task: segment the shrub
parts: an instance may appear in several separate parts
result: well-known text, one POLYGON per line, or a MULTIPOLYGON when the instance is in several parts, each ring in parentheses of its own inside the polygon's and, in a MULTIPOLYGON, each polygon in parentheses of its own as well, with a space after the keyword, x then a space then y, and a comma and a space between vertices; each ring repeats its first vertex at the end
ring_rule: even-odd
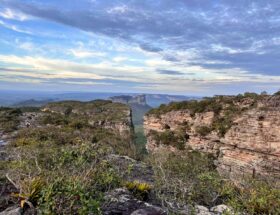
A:
POLYGON ((177 110, 181 110, 185 109, 190 111, 191 115, 195 116, 195 113, 201 113, 207 111, 212 111, 217 114, 222 110, 222 105, 218 102, 217 102, 215 98, 204 98, 203 100, 199 101, 195 100, 189 101, 176 102, 172 102, 168 105, 162 105, 159 107, 155 109, 151 109, 147 114, 154 114, 158 115, 163 114, 170 111, 177 110))
POLYGON ((206 136, 210 133, 211 133, 213 129, 211 127, 207 126, 200 126, 196 127, 196 134, 197 132, 200 136, 205 137, 206 136))
POLYGON ((185 148, 185 144, 187 140, 185 132, 181 130, 172 131, 170 130, 166 130, 162 132, 152 131, 150 131, 149 135, 154 137, 153 138, 157 144, 160 144, 172 146, 180 150, 182 150, 185 148))
POLYGON ((85 144, 77 146, 71 146, 66 147, 60 146, 53 147, 43 146, 24 147, 20 148, 19 159, 15 161, 9 166, 8 173, 17 186, 21 188, 21 193, 17 195, 26 203, 30 202, 38 208, 40 213, 45 214, 101 214, 100 209, 100 205, 103 200, 103 196, 105 192, 120 186, 120 179, 115 171, 104 159, 105 155, 103 151, 90 144, 85 144), (41 181, 44 183, 36 183, 41 181))
POLYGON ((37 177, 33 178, 29 178, 23 179, 20 183, 20 193, 14 194, 14 196, 20 198, 21 200, 20 204, 23 209, 27 204, 28 207, 32 206, 31 207, 37 206, 38 200, 40 199, 41 195, 41 191, 43 187, 45 182, 41 178, 37 177))
POLYGON ((150 155, 150 161, 154 169, 156 182, 153 190, 156 194, 157 198, 162 202, 165 207, 169 208, 169 212, 178 213, 178 211, 174 211, 173 205, 182 206, 182 207, 193 202, 202 203, 209 205, 213 205, 212 200, 216 198, 220 194, 219 187, 222 181, 215 169, 212 158, 198 152, 193 151, 193 152, 184 151, 176 154, 165 151, 161 151, 153 155, 150 155))
POLYGON ((127 182, 126 185, 127 189, 133 193, 135 197, 141 200, 145 200, 144 201, 148 199, 148 196, 151 190, 151 186, 150 185, 146 183, 142 183, 137 181, 132 181, 134 182, 127 182))
POLYGON ((279 184, 267 181, 263 181, 255 180, 250 179, 250 180, 246 179, 243 186, 236 192, 230 194, 227 203, 233 207, 237 211, 245 211, 249 214, 255 215, 260 214, 280 214, 280 193, 279 184))
POLYGON ((15 130, 17 130, 17 128, 19 124, 20 123, 19 118, 22 113, 23 112, 19 109, 5 108, 1 108, 0 111, 0 129, 4 132, 11 132, 15 130))

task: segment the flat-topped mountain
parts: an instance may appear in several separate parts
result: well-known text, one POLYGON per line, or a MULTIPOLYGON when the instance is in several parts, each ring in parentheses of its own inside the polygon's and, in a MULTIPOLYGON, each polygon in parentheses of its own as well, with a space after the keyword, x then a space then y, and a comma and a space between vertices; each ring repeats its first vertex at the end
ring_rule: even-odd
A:
POLYGON ((110 97, 110 98, 113 102, 117 102, 127 104, 134 104, 143 105, 147 105, 146 100, 146 96, 144 95, 131 96, 127 95, 120 95, 122 96, 118 96, 110 97))
POLYGON ((260 177, 264 178, 269 177, 280 180, 280 96, 276 95, 272 96, 252 94, 248 93, 244 95, 234 96, 218 96, 211 98, 207 98, 201 101, 192 101, 173 103, 152 110, 146 115, 144 123, 145 132, 148 139, 147 148, 151 153, 164 147, 174 151, 187 148, 212 154, 215 158, 217 167, 219 173, 234 180, 244 176, 260 177))

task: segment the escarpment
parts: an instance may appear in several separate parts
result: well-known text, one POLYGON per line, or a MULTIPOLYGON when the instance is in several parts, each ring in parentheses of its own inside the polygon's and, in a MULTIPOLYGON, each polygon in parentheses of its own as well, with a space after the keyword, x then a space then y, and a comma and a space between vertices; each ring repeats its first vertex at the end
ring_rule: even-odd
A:
POLYGON ((89 143, 95 143, 104 142, 103 144, 107 146, 113 146, 112 150, 119 148, 123 148, 121 151, 132 148, 133 136, 134 132, 130 108, 126 105, 103 100, 96 100, 89 102, 67 101, 50 103, 41 108, 1 108, 0 113, 1 120, 0 127, 0 139, 6 143, 10 143, 15 146, 21 146, 46 142, 46 144, 62 145, 66 144, 89 143))
POLYGON ((250 94, 235 96, 218 96, 211 98, 207 98, 201 101, 194 101, 175 103, 152 110, 145 117, 144 127, 147 138, 147 151, 154 152, 163 148, 168 148, 172 151, 184 149, 190 149, 212 154, 215 159, 215 163, 220 174, 230 178, 234 181, 246 176, 258 178, 265 178, 269 177, 280 180, 280 96, 273 96, 250 94))
POLYGON ((126 105, 118 103, 112 103, 111 101, 101 100, 94 100, 96 101, 88 102, 69 101, 50 103, 43 108, 42 111, 45 112, 57 113, 65 115, 69 115, 78 116, 87 120, 89 125, 93 127, 101 127, 107 129, 111 129, 120 133, 120 134, 129 133, 132 131, 133 126, 132 121, 131 112, 130 108, 126 105))

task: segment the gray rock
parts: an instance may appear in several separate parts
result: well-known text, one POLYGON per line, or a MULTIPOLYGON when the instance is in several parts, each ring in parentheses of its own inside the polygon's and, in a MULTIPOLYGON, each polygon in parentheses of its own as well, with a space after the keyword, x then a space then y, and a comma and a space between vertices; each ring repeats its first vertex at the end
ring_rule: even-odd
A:
POLYGON ((211 208, 210 211, 218 215, 221 215, 226 212, 232 214, 234 214, 232 209, 226 205, 222 204, 223 205, 218 205, 211 208))
POLYGON ((0 211, 0 215, 20 215, 22 214, 22 210, 21 208, 17 206, 12 206, 14 207, 7 208, 5 211, 1 212, 0 211))
POLYGON ((162 215, 166 214, 162 209, 154 206, 152 206, 151 207, 144 209, 140 209, 135 211, 130 215, 162 215))
POLYGON ((207 207, 199 205, 196 205, 195 208, 196 215, 212 215, 212 214, 207 207))
POLYGON ((165 215, 166 213, 160 208, 143 201, 141 201, 135 198, 127 189, 123 188, 119 188, 112 191, 111 191, 105 195, 105 201, 103 205, 102 206, 102 210, 104 215, 132 215, 130 214, 137 215, 165 215))

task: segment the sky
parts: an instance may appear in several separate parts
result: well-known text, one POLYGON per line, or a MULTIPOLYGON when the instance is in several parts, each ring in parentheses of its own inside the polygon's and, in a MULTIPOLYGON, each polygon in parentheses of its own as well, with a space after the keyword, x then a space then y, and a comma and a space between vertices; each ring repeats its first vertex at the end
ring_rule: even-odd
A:
POLYGON ((248 91, 253 92, 266 91, 270 93, 279 90, 280 86, 280 0, 147 0, 8 0, 0 0, 0 89, 44 91, 63 91, 164 93, 186 95, 236 94, 248 91))

